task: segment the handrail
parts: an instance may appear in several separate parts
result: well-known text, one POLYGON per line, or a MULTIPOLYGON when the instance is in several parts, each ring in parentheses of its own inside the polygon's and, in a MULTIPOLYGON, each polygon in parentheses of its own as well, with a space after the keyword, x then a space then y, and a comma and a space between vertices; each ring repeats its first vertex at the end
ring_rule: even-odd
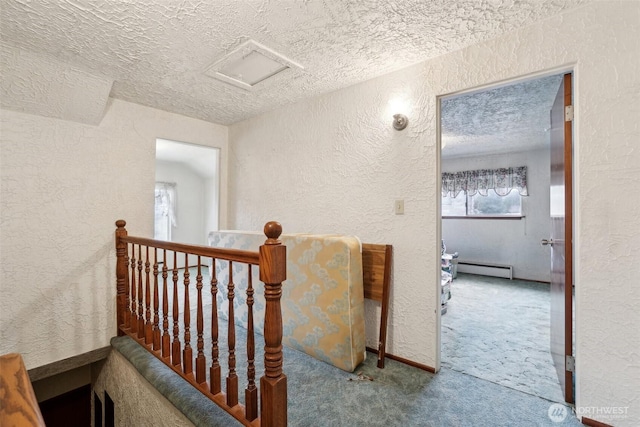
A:
POLYGON ((127 243, 138 244, 151 247, 202 256, 250 264, 255 265, 259 265, 259 253, 234 249, 223 249, 200 245, 178 243, 139 237, 125 236, 120 238, 122 242, 127 243))

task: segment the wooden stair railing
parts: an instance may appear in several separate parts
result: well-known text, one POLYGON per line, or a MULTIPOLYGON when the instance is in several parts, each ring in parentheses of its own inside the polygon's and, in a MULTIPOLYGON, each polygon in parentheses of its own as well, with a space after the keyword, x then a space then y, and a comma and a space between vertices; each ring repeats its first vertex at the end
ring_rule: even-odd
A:
POLYGON ((287 379, 283 372, 282 336, 283 330, 281 308, 282 283, 286 278, 286 248, 278 239, 283 229, 278 222, 268 222, 264 228, 266 242, 256 252, 191 245, 128 236, 125 220, 117 220, 115 235, 117 263, 116 268, 118 336, 128 335, 180 375, 194 387, 245 425, 250 426, 279 427, 287 425, 287 379), (247 309, 248 313, 247 348, 247 382, 244 405, 238 402, 238 379, 236 361, 234 307, 235 285, 233 281, 233 262, 248 265, 247 309), (265 283, 264 358, 265 373, 260 380, 259 392, 255 379, 255 343, 253 323, 253 302, 252 266, 259 266, 260 280, 265 283), (229 278, 226 288, 229 302, 227 378, 226 389, 222 391, 222 371, 219 356, 220 350, 216 296, 226 286, 220 286, 216 277, 216 263, 228 262, 229 278), (201 266, 210 260, 212 264, 210 286, 212 299, 210 364, 208 379, 204 344, 205 327, 202 290, 204 286, 201 266), (189 289, 192 282, 189 271, 189 256, 197 257, 195 284, 197 293, 196 310, 196 356, 191 345, 191 319, 189 289), (180 315, 178 254, 184 255, 184 299, 181 320, 180 315), (172 335, 168 329, 172 320, 172 335), (173 284, 172 294, 167 290, 173 284), (180 325, 183 333, 181 342, 180 325), (169 294, 172 304, 169 308, 169 294))

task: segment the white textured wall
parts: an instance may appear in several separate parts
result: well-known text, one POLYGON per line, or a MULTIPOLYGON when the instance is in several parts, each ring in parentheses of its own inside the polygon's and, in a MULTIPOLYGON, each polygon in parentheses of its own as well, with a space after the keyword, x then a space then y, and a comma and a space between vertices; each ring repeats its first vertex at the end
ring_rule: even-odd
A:
MULTIPOLYGON (((436 329, 422 326, 436 323, 434 279, 439 268, 433 259, 439 251, 434 243, 438 240, 436 222, 427 220, 437 216, 437 205, 430 195, 437 193, 436 182, 431 176, 436 169, 435 128, 429 130, 426 123, 435 120, 435 99, 422 98, 412 114, 412 124, 402 133, 391 128, 391 115, 385 111, 387 101, 395 95, 406 95, 411 99, 418 99, 422 84, 415 67, 411 70, 368 82, 243 122, 230 128, 230 196, 229 218, 233 218, 233 228, 260 230, 265 222, 272 219, 281 221, 284 232, 342 233, 358 236, 363 242, 392 244, 394 248, 394 264, 388 352, 435 367, 436 329), (405 200, 405 215, 394 215, 394 199, 405 200)), ((367 345, 376 347, 376 310, 371 304, 367 308, 367 345)))
MULTIPOLYGON (((108 107, 102 122, 96 126, 2 110, 0 114, 2 132, 0 150, 1 169, 0 254, 0 353, 17 352, 22 354, 29 369, 109 345, 109 338, 115 334, 115 278, 114 221, 121 218, 127 220, 130 234, 153 237, 153 205, 155 141, 159 136, 222 148, 226 153, 227 131, 225 127, 113 99, 108 107)), ((226 184, 223 165, 223 189, 226 184)))
POLYGON ((0 67, 2 74, 0 81, 0 107, 16 111, 96 125, 102 120, 113 84, 113 79, 97 73, 92 74, 52 55, 43 55, 19 48, 4 40, 0 47, 0 67))
MULTIPOLYGON (((640 58, 637 41, 640 37, 640 2, 599 2, 504 36, 355 86, 264 114, 230 127, 230 225, 235 228, 258 229, 270 218, 281 221, 286 232, 308 231, 356 234, 368 242, 393 243, 395 260, 389 338, 389 352, 436 367, 439 359, 439 324, 436 295, 439 251, 437 139, 436 96, 547 70, 572 67, 575 71, 575 209, 575 250, 577 374, 577 404, 584 407, 629 406, 627 417, 614 422, 621 426, 637 425, 640 420, 640 291, 640 200, 628 191, 613 191, 622 181, 636 189, 640 184, 639 126, 640 58), (396 94, 406 94, 411 104, 409 128, 403 132, 393 132, 387 102, 396 94), (393 215, 393 199, 405 198, 405 216, 393 215)), ((372 343, 372 330, 367 328, 367 343, 372 343)), ((599 414, 589 418, 613 422, 599 414)), ((367 320, 372 320, 372 307, 368 307, 367 320)))
MULTIPOLYGON (((152 385, 139 372, 125 357, 116 350, 112 350, 103 365, 94 369, 94 380, 92 384, 94 391, 99 397, 103 405, 106 400, 104 392, 108 393, 114 404, 115 426, 142 426, 165 427, 190 427, 194 424, 152 385)), ((93 414, 95 414, 95 406, 99 402, 93 401, 93 414)))
MULTIPOLYGON (((208 236, 208 232, 219 230, 219 223, 220 203, 219 199, 220 187, 219 179, 215 178, 209 178, 205 180, 205 192, 204 196, 205 212, 204 224, 205 236, 208 236)), ((205 237, 205 243, 206 245, 209 237, 205 237)), ((219 153, 217 157, 219 158, 219 153)))
POLYGON ((550 172, 549 150, 535 150, 524 152, 463 158, 447 159, 442 161, 441 170, 447 172, 452 172, 488 168, 495 168, 515 166, 527 166, 527 175, 529 196, 522 198, 522 207, 525 218, 518 220, 480 219, 442 219, 442 237, 445 241, 448 253, 458 252, 461 260, 479 261, 513 266, 514 278, 550 282, 550 254, 549 247, 541 247, 540 240, 549 236, 550 221, 549 216, 549 178, 550 172))

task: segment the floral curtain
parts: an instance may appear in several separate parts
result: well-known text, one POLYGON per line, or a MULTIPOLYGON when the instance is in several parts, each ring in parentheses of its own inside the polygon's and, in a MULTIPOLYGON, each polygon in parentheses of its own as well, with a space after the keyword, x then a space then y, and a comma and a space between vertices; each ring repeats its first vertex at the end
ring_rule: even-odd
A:
POLYGON ((493 189, 498 195, 503 196, 507 195, 513 189, 517 189, 521 196, 528 196, 527 183, 527 166, 493 169, 485 169, 447 173, 442 173, 442 196, 456 197, 463 190, 469 197, 478 194, 487 197, 489 189, 493 189))

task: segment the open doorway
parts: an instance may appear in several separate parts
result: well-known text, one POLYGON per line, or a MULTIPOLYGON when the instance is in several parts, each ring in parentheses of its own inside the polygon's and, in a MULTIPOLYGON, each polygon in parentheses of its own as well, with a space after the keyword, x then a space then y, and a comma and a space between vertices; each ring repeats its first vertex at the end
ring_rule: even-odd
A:
POLYGON ((441 223, 444 258, 443 284, 447 279, 445 272, 452 275, 449 287, 451 297, 443 308, 441 320, 441 366, 458 371, 518 390, 558 402, 564 401, 549 349, 550 335, 549 252, 539 241, 549 233, 550 155, 550 112, 563 75, 555 74, 440 98, 441 123, 442 219, 441 223))
MULTIPOLYGON (((208 245, 208 234, 219 229, 220 193, 220 149, 164 139, 156 139, 154 229, 154 238, 173 242, 200 245, 208 245)), ((196 279, 200 273, 202 283, 209 283, 210 279, 208 266, 202 258, 195 255, 177 256, 173 251, 165 251, 160 254, 158 263, 171 270, 178 283, 186 285, 187 274, 196 279)), ((168 306, 172 306, 174 300, 184 301, 187 288, 189 293, 189 301, 196 302, 199 298, 197 286, 175 286, 173 292, 166 296, 168 306)), ((206 307, 212 303, 210 293, 204 292, 202 304, 206 307)))
POLYGON ((220 149, 163 139, 156 139, 155 201, 154 234, 156 239, 192 244, 206 245, 209 232, 218 230, 219 216, 219 188, 220 176, 219 169, 220 149))

